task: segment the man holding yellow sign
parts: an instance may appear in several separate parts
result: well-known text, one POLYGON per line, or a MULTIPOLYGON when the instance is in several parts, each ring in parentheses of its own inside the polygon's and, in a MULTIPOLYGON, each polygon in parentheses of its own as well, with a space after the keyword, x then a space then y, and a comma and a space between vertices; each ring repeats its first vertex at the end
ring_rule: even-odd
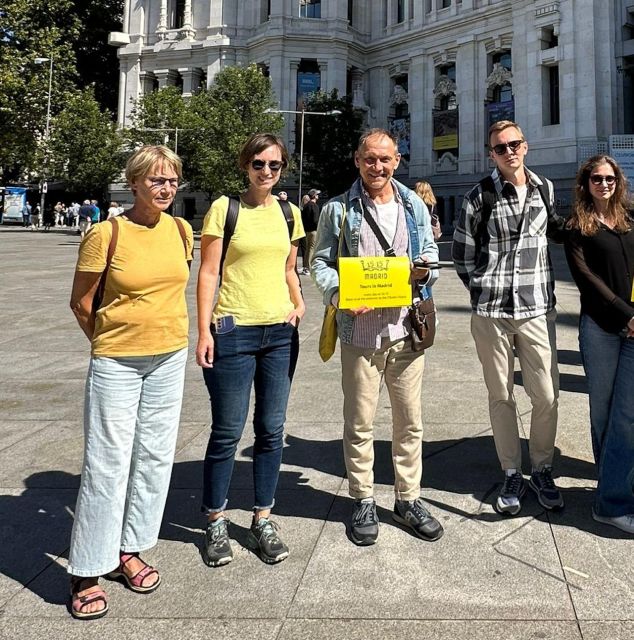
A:
POLYGON ((373 545, 378 537, 379 525, 373 492, 374 476, 373 420, 375 415, 382 381, 386 383, 392 406, 393 434, 392 454, 395 477, 395 501, 393 518, 425 540, 437 540, 444 532, 419 495, 422 470, 422 435, 421 398, 424 352, 412 349, 408 308, 414 298, 428 297, 427 289, 437 278, 438 249, 433 239, 430 216, 425 204, 415 193, 392 178, 400 160, 396 141, 388 131, 373 128, 361 136, 354 159, 360 176, 347 192, 329 201, 322 209, 311 266, 314 281, 323 294, 325 305, 334 304, 337 308, 337 325, 341 348, 344 425, 343 445, 350 495, 355 500, 349 533, 351 540, 358 545, 373 545))

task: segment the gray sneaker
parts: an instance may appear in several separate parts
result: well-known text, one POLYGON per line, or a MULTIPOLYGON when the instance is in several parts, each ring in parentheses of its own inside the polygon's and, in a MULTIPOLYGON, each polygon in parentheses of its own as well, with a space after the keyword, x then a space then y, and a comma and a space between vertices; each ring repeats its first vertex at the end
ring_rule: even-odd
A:
POLYGON ((434 541, 440 539, 444 532, 442 525, 431 514, 421 498, 411 501, 395 501, 394 507, 393 518, 395 521, 408 527, 420 538, 429 541, 434 541))
POLYGON ((552 470, 550 466, 545 466, 541 471, 533 471, 530 478, 529 483, 530 488, 534 491, 541 506, 549 510, 561 510, 564 506, 564 501, 560 491, 556 486, 552 478, 552 470))
POLYGON ((374 498, 370 497, 355 501, 351 520, 350 537, 353 542, 360 546, 368 546, 377 542, 379 530, 379 522, 374 498))
POLYGON ((515 515, 519 513, 522 507, 521 500, 526 491, 526 485, 521 472, 517 471, 512 474, 506 474, 504 484, 499 494, 495 504, 495 510, 502 515, 515 515))
POLYGON ((269 564, 274 564, 280 562, 289 556, 289 549, 283 542, 278 535, 279 525, 273 521, 267 518, 261 518, 256 522, 252 523, 247 539, 247 545, 253 550, 257 552, 262 560, 269 564))
POLYGON ((229 521, 226 517, 222 517, 212 522, 208 522, 206 529, 205 540, 202 551, 202 556, 203 560, 208 566, 215 567, 225 565, 233 560, 233 553, 229 539, 227 527, 229 521))

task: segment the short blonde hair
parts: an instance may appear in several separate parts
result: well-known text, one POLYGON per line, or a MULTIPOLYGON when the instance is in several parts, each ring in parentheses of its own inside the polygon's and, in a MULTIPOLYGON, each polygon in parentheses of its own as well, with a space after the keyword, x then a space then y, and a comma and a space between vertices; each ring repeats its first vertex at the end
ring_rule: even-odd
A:
POLYGON ((424 181, 420 181, 415 184, 414 190, 416 194, 421 198, 426 205, 436 205, 437 201, 433 192, 432 187, 428 182, 424 181))
POLYGON ((522 141, 526 141, 524 135, 519 125, 513 121, 507 120, 502 120, 492 124, 488 131, 488 141, 490 144, 491 136, 495 134, 500 132, 508 128, 516 128, 520 135, 522 141))
POLYGON ((158 163, 163 163, 169 165, 177 174, 179 178, 182 178, 182 162, 179 156, 167 147, 163 145, 144 145, 135 151, 130 157, 127 162, 125 170, 125 176, 128 184, 131 184, 140 178, 148 175, 154 166, 158 163))

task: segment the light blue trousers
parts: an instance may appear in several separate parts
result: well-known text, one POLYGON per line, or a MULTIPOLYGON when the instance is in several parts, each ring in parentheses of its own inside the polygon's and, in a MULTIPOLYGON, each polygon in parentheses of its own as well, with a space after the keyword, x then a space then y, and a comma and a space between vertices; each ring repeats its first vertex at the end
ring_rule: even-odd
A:
POLYGON ((182 401, 187 348, 175 352, 153 356, 129 357, 95 357, 91 359, 86 385, 84 421, 85 441, 83 466, 72 534, 68 568, 70 574, 84 577, 104 575, 118 567, 120 551, 139 552, 152 547, 156 544, 167 496, 176 443, 182 401))

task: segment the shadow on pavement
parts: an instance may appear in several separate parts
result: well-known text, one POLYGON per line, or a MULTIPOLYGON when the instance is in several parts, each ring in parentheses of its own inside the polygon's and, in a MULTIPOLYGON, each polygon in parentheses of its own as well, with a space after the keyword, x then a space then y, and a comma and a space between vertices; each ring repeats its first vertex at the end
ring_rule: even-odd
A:
MULTIPOLYGON (((2 574, 29 589, 49 604, 66 605, 69 578, 59 559, 67 557, 79 476, 58 470, 32 474, 25 480, 26 488, 19 496, 0 496, 0 519, 3 544, 0 548, 0 567, 2 574), (48 574, 44 580, 39 578, 45 570, 48 574)), ((492 435, 424 442, 423 496, 435 510, 485 522, 500 519, 491 507, 501 481, 492 435), (429 489, 460 494, 472 494, 480 503, 476 510, 468 512, 426 496, 429 489)), ((200 546, 204 521, 200 508, 202 461, 186 461, 175 463, 160 538, 200 546)), ((280 474, 274 515, 341 522, 346 528, 352 508, 352 499, 313 486, 303 472, 283 469, 280 474)), ((340 440, 313 441, 288 435, 283 464, 313 469, 327 475, 343 478, 345 474, 340 440)), ((590 509, 594 491, 589 489, 564 489, 567 508, 560 514, 542 514, 552 523, 572 527, 604 538, 627 538, 626 534, 590 520, 590 509)), ((252 510, 252 461, 238 460, 235 465, 228 509, 252 510)), ((557 449, 554 469, 562 476, 584 479, 595 479, 595 469, 592 463, 563 455, 557 449)), ((393 485, 391 442, 379 439, 375 444, 375 484, 393 485)), ((232 535, 238 544, 246 545, 247 528, 232 524, 232 535)), ((378 515, 383 524, 401 527, 392 521, 390 511, 379 506, 378 515)), ((249 455, 250 448, 241 453, 249 455)))

